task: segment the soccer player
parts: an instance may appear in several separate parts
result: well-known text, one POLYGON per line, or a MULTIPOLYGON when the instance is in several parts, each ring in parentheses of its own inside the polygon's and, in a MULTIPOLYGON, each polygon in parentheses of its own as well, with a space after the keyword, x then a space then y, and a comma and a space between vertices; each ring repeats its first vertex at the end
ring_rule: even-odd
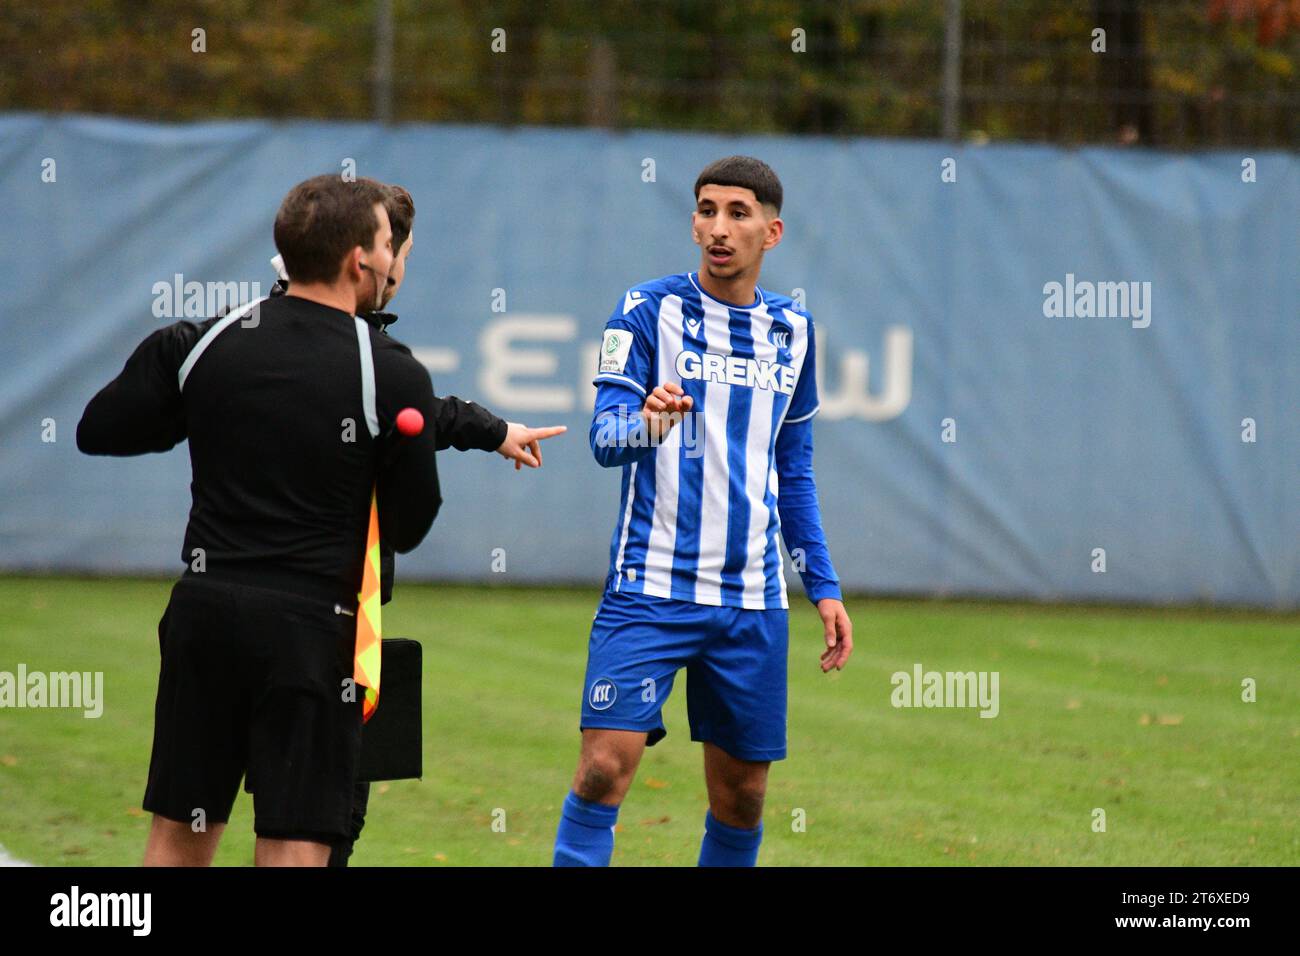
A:
POLYGON ((696 180, 692 235, 702 254, 698 272, 668 276, 633 287, 616 306, 603 334, 590 443, 599 464, 622 469, 622 488, 606 587, 591 628, 581 716, 582 750, 573 785, 564 802, 554 848, 554 865, 608 865, 617 817, 642 755, 667 734, 660 713, 678 671, 685 666, 691 739, 702 742, 709 803, 699 865, 754 866, 762 836, 762 810, 770 762, 786 757, 788 602, 777 532, 800 567, 805 589, 824 624, 823 672, 844 667, 852 650, 851 626, 822 531, 812 464, 812 419, 818 409, 813 322, 790 298, 757 287, 763 256, 783 238, 782 187, 772 168, 752 157, 732 156, 709 165, 696 180))

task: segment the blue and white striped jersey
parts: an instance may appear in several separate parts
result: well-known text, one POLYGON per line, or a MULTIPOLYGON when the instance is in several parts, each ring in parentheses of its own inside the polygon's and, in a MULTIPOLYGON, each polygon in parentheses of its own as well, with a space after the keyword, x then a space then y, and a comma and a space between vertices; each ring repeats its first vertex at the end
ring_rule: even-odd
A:
MULTIPOLYGON (((676 382, 693 398, 693 409, 663 440, 624 465, 619 515, 612 539, 609 588, 710 605, 765 609, 789 607, 779 545, 777 437, 783 426, 810 419, 818 410, 812 318, 786 297, 758 288, 754 303, 742 306, 717 300, 702 290, 694 272, 657 279, 629 290, 606 324, 595 384, 619 384, 643 399, 659 383, 676 382)), ((599 442, 598 421, 593 424, 593 447, 599 442)))

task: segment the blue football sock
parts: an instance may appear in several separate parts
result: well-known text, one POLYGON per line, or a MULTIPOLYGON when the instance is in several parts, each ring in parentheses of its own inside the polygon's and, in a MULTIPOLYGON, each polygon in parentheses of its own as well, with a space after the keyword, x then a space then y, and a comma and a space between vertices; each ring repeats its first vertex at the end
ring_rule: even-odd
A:
POLYGON ((553 866, 608 866, 614 846, 614 830, 619 810, 619 806, 610 806, 588 801, 570 792, 564 802, 554 848, 553 866))
POLYGON ((736 828, 720 823, 709 810, 706 815, 704 836, 698 866, 747 867, 755 866, 763 831, 762 823, 755 829, 749 830, 736 828))

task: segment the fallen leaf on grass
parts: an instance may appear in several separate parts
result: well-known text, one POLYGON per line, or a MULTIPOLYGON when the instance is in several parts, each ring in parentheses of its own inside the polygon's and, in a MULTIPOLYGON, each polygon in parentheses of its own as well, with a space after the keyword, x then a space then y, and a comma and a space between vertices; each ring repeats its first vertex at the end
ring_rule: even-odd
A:
MULTIPOLYGON (((1156 716, 1154 720, 1155 723, 1162 726, 1175 726, 1180 725, 1183 721, 1183 715, 1179 714, 1162 714, 1156 716)), ((1153 720, 1150 714, 1143 713, 1139 718, 1139 724, 1142 726, 1148 726, 1152 724, 1153 720)))

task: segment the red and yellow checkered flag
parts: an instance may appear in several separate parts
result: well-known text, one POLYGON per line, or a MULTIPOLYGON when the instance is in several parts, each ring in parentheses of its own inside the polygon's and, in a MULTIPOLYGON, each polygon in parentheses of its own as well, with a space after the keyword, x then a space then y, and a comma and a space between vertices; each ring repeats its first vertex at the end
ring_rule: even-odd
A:
MULTIPOLYGON (((365 688, 363 703, 363 723, 368 721, 377 709, 380 687, 382 644, 381 606, 381 559, 376 487, 372 492, 361 588, 358 594, 357 632, 354 657, 354 683, 365 688)), ((417 409, 408 407, 397 413, 394 429, 404 438, 411 438, 423 433, 424 417, 417 409)))
POLYGON ((354 684, 365 688, 363 703, 363 722, 367 722, 376 710, 380 691, 382 637, 381 610, 381 566, 377 504, 377 491, 373 491, 370 510, 361 589, 358 595, 357 630, 354 657, 354 684))

